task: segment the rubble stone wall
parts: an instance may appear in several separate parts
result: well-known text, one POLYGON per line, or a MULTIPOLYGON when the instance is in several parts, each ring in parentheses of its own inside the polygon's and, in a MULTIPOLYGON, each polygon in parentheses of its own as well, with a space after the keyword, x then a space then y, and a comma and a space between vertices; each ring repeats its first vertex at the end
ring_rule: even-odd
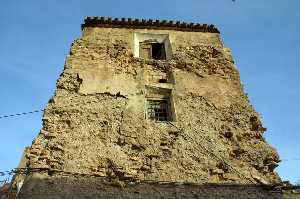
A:
POLYGON ((74 172, 124 180, 148 180, 173 182, 212 183, 279 183, 281 178, 273 171, 279 161, 278 153, 263 139, 264 128, 258 115, 250 104, 241 84, 238 71, 235 66, 229 49, 223 46, 218 33, 190 32, 167 30, 85 27, 81 38, 76 40, 72 45, 70 53, 65 62, 64 70, 57 83, 57 89, 53 97, 49 101, 43 116, 43 127, 27 154, 28 168, 43 168, 50 171, 44 175, 55 177, 60 176, 62 172, 74 172), (134 33, 168 34, 172 52, 172 58, 168 60, 158 60, 137 58, 133 56, 134 46, 134 33), (156 122, 145 118, 145 98, 154 93, 158 94, 167 89, 171 94, 173 111, 172 122, 156 122), (150 79, 150 74, 166 74, 168 81, 164 84, 150 79))

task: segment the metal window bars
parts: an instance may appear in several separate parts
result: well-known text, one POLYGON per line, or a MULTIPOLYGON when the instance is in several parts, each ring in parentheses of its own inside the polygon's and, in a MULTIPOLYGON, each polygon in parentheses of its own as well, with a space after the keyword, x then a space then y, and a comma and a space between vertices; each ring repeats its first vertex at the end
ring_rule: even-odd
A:
POLYGON ((169 121, 170 117, 169 116, 169 100, 167 99, 147 99, 146 109, 147 111, 147 118, 152 120, 159 121, 169 121))

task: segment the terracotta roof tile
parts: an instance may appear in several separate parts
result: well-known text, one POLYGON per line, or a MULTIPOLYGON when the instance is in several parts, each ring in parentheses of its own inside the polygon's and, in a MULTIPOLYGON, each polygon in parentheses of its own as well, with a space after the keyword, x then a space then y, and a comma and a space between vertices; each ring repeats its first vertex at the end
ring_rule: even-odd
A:
POLYGON ((202 24, 196 23, 189 23, 177 21, 175 22, 171 20, 170 21, 164 20, 140 19, 124 18, 118 19, 120 18, 102 17, 86 17, 83 24, 81 25, 82 29, 86 27, 93 27, 122 28, 145 29, 162 29, 175 30, 184 31, 197 32, 201 32, 220 33, 218 29, 213 25, 202 24))

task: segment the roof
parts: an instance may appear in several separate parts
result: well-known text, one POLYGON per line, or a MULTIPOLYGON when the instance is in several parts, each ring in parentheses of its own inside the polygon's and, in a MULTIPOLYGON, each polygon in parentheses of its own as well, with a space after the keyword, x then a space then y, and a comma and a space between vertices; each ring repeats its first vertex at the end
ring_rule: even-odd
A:
POLYGON ((174 30, 194 32, 203 32, 216 33, 220 33, 218 29, 213 25, 194 23, 190 23, 178 21, 157 20, 149 19, 142 19, 122 18, 100 17, 85 17, 84 22, 81 26, 82 30, 86 27, 92 27, 115 28, 121 28, 144 29, 161 29, 174 30))

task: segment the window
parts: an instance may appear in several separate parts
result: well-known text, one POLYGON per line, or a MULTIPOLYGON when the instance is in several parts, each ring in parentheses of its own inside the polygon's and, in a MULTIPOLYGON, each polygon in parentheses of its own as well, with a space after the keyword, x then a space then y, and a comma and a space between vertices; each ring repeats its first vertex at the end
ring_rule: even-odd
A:
POLYGON ((134 57, 137 57, 146 59, 165 60, 170 60, 172 56, 172 50, 171 45, 168 34, 162 34, 142 33, 134 33, 134 47, 133 49, 134 57))
POLYGON ((169 103, 169 99, 148 99, 146 104, 147 118, 152 120, 159 121, 169 121, 170 119, 170 112, 169 103))
POLYGON ((166 55, 164 43, 157 43, 156 41, 150 40, 146 40, 148 41, 140 42, 140 57, 148 59, 164 60, 166 59, 166 55))
POLYGON ((161 60, 165 60, 166 58, 165 48, 163 43, 152 43, 151 47, 152 51, 152 58, 154 59, 161 60))
POLYGON ((144 106, 145 119, 147 119, 159 122, 170 121, 176 121, 175 114, 175 110, 174 103, 172 95, 172 89, 162 88, 158 87, 146 86, 145 93, 145 108, 144 106))

